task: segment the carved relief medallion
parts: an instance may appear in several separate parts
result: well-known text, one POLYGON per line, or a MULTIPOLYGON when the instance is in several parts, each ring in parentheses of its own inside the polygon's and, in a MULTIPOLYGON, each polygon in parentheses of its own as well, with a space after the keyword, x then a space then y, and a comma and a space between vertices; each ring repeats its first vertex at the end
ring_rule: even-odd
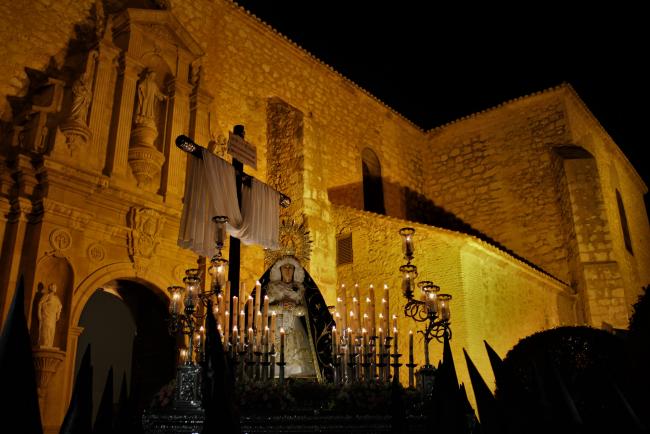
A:
POLYGON ((49 237, 49 241, 52 247, 57 251, 64 251, 68 249, 71 245, 71 236, 69 232, 65 229, 60 228, 52 231, 49 237))
POLYGON ((102 262, 106 255, 105 248, 101 244, 95 243, 89 246, 87 250, 87 255, 90 260, 96 263, 102 262))

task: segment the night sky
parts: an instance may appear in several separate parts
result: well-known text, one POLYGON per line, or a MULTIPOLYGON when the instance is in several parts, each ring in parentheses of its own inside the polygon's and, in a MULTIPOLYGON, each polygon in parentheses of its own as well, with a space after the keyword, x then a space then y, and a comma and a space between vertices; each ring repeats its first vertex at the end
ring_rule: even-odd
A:
POLYGON ((645 127, 650 111, 649 67, 642 65, 648 60, 650 28, 645 21, 648 16, 629 4, 618 6, 608 2, 601 7, 589 2, 582 10, 571 10, 551 2, 537 3, 524 2, 526 7, 482 2, 478 5, 467 2, 451 7, 446 2, 424 1, 397 1, 237 0, 238 3, 409 119, 426 130, 506 101, 567 82, 571 84, 641 174, 646 183, 650 183, 650 173, 642 156, 647 143, 645 127))

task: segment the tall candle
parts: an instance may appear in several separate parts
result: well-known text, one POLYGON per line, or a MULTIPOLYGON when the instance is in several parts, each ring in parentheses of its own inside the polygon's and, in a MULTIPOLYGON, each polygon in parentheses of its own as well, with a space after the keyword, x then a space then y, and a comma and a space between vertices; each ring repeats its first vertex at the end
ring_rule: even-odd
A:
POLYGON ((350 310, 349 315, 349 324, 348 330, 354 329, 355 327, 355 315, 354 310, 350 310))
POLYGON ((239 315, 239 325, 242 329, 242 332, 240 336, 240 345, 243 348, 245 333, 246 329, 245 328, 245 311, 241 308, 239 315))
POLYGON ((224 313, 224 342, 226 345, 229 341, 230 333, 229 321, 230 317, 230 312, 226 311, 224 313))
POLYGON ((258 310, 256 314, 255 329, 255 333, 257 338, 257 342, 258 348, 261 344, 262 334, 263 330, 262 323, 262 313, 258 310))
POLYGON ((392 319, 392 326, 393 330, 397 329, 398 321, 397 315, 393 314, 392 319))
POLYGON ((268 295, 265 295, 264 298, 263 311, 262 315, 262 319, 264 326, 268 326, 269 314, 269 299, 268 295))
POLYGON ((361 324, 362 318, 360 308, 361 299, 360 294, 360 289, 358 284, 355 284, 354 288, 353 305, 355 311, 356 327, 355 333, 360 333, 361 329, 361 324))
POLYGON ((239 315, 239 304, 238 300, 239 300, 238 296, 233 296, 232 299, 232 320, 233 330, 235 329, 233 328, 239 325, 238 319, 239 319, 238 313, 239 315))
POLYGON ((254 332, 252 327, 250 328, 248 328, 248 339, 247 337, 248 343, 248 347, 252 349, 254 344, 254 339, 253 334, 254 332))
POLYGON ((398 331, 397 327, 394 327, 393 330, 393 354, 398 354, 398 331))
POLYGON ((224 325, 224 303, 223 296, 222 294, 218 294, 217 299, 218 310, 218 314, 217 323, 222 326, 223 329, 224 325))
POLYGON ((255 314, 257 314, 257 312, 261 310, 261 284, 258 280, 256 283, 255 294, 255 314))
POLYGON ((280 363, 284 363, 284 358, 285 340, 285 333, 284 328, 280 328, 280 363))
POLYGON ((241 281, 240 286, 239 298, 243 301, 246 296, 246 283, 241 281))
POLYGON ((254 319, 255 319, 254 314, 253 297, 249 296, 247 300, 246 306, 247 308, 247 323, 246 325, 247 329, 253 327, 254 319))
POLYGON ((383 306, 384 310, 384 318, 386 322, 385 327, 384 326, 385 330, 388 326, 388 321, 390 317, 390 309, 389 294, 389 290, 388 285, 384 284, 384 290, 383 299, 387 301, 386 302, 383 306))
MULTIPOLYGON (((238 327, 239 326, 235 325, 233 327, 233 346, 235 351, 238 351, 238 347, 240 346, 240 341, 238 331, 238 327)), ((235 317, 237 316, 233 316, 233 320, 235 317)))
MULTIPOLYGON (((224 312, 230 312, 230 305, 231 301, 230 294, 230 281, 227 281, 225 287, 225 292, 224 301, 225 307, 224 312)), ((225 326, 228 330, 230 328, 230 324, 226 322, 225 326)))
POLYGON ((369 315, 366 313, 364 313, 363 316, 363 321, 362 328, 366 330, 367 332, 370 328, 370 322, 369 315))
POLYGON ((342 320, 343 321, 341 325, 341 326, 343 330, 347 329, 347 295, 346 288, 344 284, 341 284, 341 296, 340 294, 341 302, 341 307, 340 311, 342 320))
POLYGON ((371 283, 369 288, 370 310, 369 309, 370 324, 370 328, 369 332, 371 336, 375 336, 376 330, 376 314, 375 305, 376 301, 374 287, 371 283))
POLYGON ((353 307, 355 322, 353 323, 353 327, 357 333, 360 332, 362 318, 360 312, 360 305, 359 300, 357 297, 353 297, 353 307))
POLYGON ((276 325, 277 315, 275 311, 273 311, 271 315, 271 319, 270 336, 271 343, 274 344, 275 342, 275 335, 276 325))
POLYGON ((409 332, 409 364, 413 364, 414 359, 413 358, 413 333, 411 329, 409 332))
POLYGON ((337 353, 338 340, 337 331, 335 326, 333 326, 332 329, 332 355, 333 359, 334 359, 337 353))

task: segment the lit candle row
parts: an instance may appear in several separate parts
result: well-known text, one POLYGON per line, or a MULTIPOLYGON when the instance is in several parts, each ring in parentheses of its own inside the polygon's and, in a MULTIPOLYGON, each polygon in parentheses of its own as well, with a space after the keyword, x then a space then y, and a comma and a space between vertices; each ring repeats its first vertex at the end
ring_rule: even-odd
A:
MULTIPOLYGON (((340 292, 337 301, 335 315, 335 321, 341 330, 345 330, 352 329, 354 333, 359 334, 364 327, 372 337, 377 336, 377 320, 375 290, 372 284, 368 287, 368 294, 365 299, 365 305, 364 312, 361 311, 361 298, 359 285, 355 283, 351 299, 352 304, 348 309, 346 287, 344 283, 340 287, 340 292)), ((382 308, 378 315, 379 323, 379 327, 389 332, 390 308, 388 286, 384 283, 384 290, 382 300, 382 308)), ((397 327, 395 322, 392 327, 397 327)), ((391 336, 388 332, 386 336, 391 336)))

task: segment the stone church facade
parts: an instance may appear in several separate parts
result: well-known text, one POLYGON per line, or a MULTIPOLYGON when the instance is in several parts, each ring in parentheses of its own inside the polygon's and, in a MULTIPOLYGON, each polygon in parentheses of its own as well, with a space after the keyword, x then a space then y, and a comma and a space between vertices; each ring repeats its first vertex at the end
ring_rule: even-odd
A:
MULTIPOLYGON (((0 245, 0 322, 4 322, 19 276, 25 276, 27 316, 36 346, 39 325, 35 311, 42 289, 55 282, 63 306, 54 341, 59 362, 40 391, 44 426, 53 433, 61 422, 71 394, 82 310, 95 291, 127 281, 148 289, 164 302, 167 287, 179 283, 185 269, 196 265, 197 256, 176 246, 182 204, 187 156, 173 145, 176 136, 186 134, 228 160, 224 143, 234 124, 246 126, 246 139, 257 146, 258 167, 246 171, 292 197, 292 205, 281 213, 283 219, 302 223, 314 243, 307 268, 332 306, 340 284, 390 284, 392 313, 400 315, 399 267, 403 262, 398 230, 406 225, 416 228, 416 263, 422 279, 432 280, 452 296, 453 351, 466 348, 488 378, 490 373, 481 343, 485 338, 502 356, 521 338, 542 329, 569 324, 609 325, 624 328, 641 288, 650 282, 650 230, 643 200, 647 187, 611 138, 568 84, 520 98, 426 132, 230 1, 119 2, 37 0, 27 11, 5 1, 0 11, 15 26, 0 31, 3 61, 0 67, 0 245), (143 118, 141 102, 154 101, 143 118), (150 88, 142 86, 152 71, 150 88)), ((242 247, 242 281, 254 282, 267 267, 261 247, 242 247)), ((400 316, 401 343, 416 323, 400 316)), ((42 355, 41 368, 55 362, 42 355)))

